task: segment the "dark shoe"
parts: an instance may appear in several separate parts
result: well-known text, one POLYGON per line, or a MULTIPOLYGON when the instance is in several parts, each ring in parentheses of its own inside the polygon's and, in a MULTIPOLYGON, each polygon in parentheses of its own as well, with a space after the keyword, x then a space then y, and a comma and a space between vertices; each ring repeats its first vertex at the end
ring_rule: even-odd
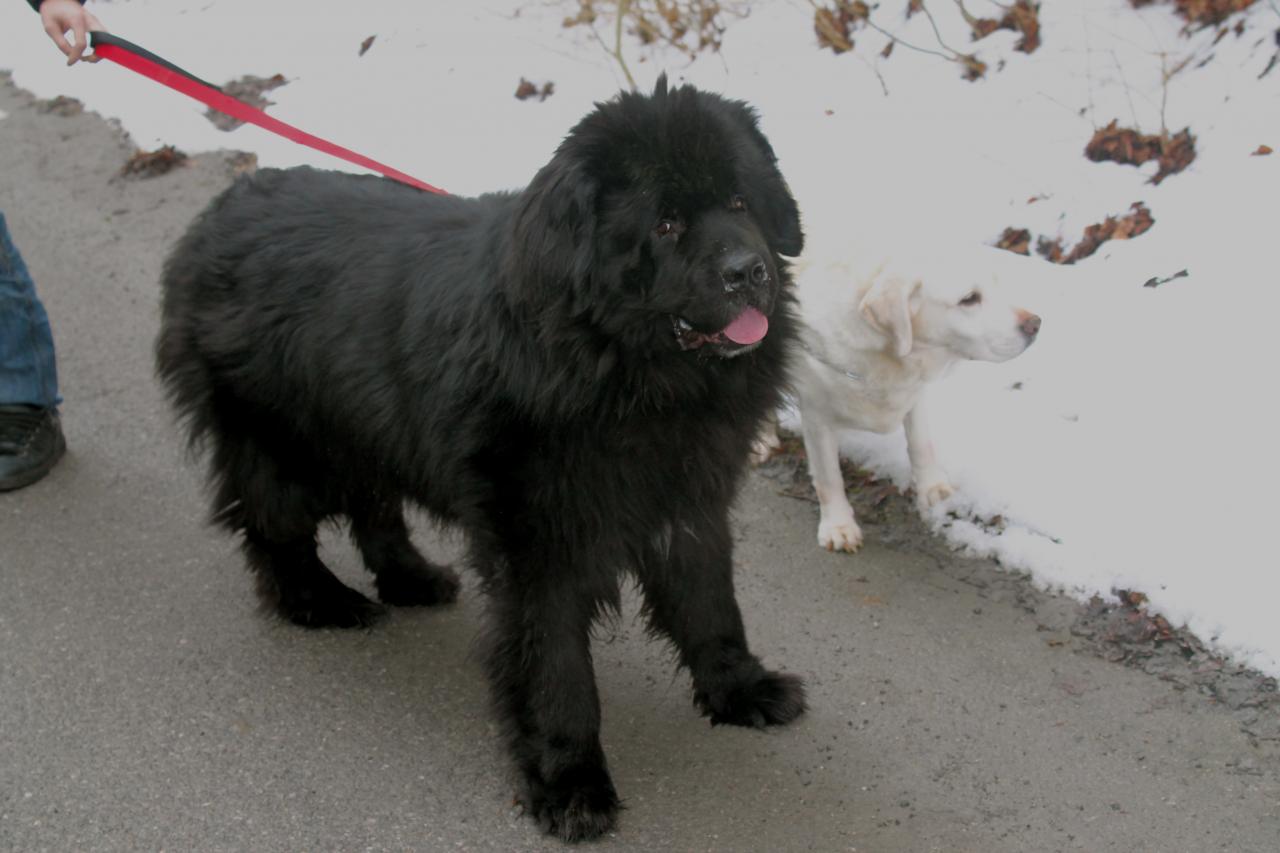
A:
POLYGON ((23 405, 0 405, 0 491, 14 490, 34 483, 46 475, 65 452, 65 443, 57 411, 54 407, 45 408, 23 405))

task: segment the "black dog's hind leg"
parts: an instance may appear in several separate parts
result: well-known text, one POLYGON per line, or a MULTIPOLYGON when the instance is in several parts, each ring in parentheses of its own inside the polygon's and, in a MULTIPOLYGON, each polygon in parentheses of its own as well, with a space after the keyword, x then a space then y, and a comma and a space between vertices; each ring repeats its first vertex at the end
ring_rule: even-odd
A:
POLYGON ((449 603, 457 599, 460 578, 450 568, 431 563, 416 549, 410 540, 401 502, 397 500, 384 500, 360 507, 351 507, 352 533, 366 566, 374 576, 379 599, 386 604, 398 606, 426 606, 449 603))
POLYGON ((498 709, 508 727, 513 753, 524 784, 523 805, 545 831, 569 842, 595 839, 613 827, 620 806, 599 739, 600 708, 589 646, 589 632, 596 613, 604 601, 616 606, 617 586, 594 595, 574 579, 556 575, 568 567, 522 562, 510 570, 505 579, 489 586, 493 618, 487 664, 498 709))
POLYGON ((727 518, 702 519, 695 525, 677 522, 654 542, 653 550, 640 567, 639 576, 651 627, 672 639, 683 665, 691 671, 696 706, 715 723, 756 727, 789 723, 806 709, 803 682, 794 675, 766 670, 749 650, 732 582, 732 542, 727 518))
POLYGON ((383 612, 380 606, 342 583, 319 558, 316 541, 318 522, 330 513, 320 484, 289 477, 284 470, 316 470, 303 459, 280 461, 250 437, 226 429, 217 433, 212 466, 217 487, 214 504, 214 520, 242 534, 247 564, 256 577, 258 594, 263 606, 291 622, 307 627, 360 627, 369 625, 383 612))

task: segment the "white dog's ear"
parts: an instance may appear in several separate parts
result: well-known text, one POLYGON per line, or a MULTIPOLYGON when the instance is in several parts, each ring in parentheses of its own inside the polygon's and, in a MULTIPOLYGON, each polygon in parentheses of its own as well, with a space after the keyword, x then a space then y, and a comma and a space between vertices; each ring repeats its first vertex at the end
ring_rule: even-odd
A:
POLYGON ((919 305, 919 300, 915 298, 921 287, 920 281, 909 281, 896 276, 883 276, 866 293, 859 306, 860 313, 871 326, 887 336, 897 357, 902 358, 909 354, 913 346, 912 318, 919 305))

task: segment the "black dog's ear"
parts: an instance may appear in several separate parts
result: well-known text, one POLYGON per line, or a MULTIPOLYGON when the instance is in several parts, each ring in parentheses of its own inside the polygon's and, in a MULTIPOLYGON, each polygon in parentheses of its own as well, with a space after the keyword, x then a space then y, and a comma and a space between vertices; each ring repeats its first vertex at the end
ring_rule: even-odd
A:
POLYGON ((764 155, 767 165, 767 173, 759 177, 767 192, 765 199, 753 199, 753 207, 766 230, 769 243, 779 254, 791 257, 799 256, 803 250, 804 238, 798 207, 785 180, 778 169, 776 154, 758 125, 758 120, 755 111, 743 103, 738 111, 740 121, 753 141, 764 155))
POLYGON ((780 174, 775 172, 776 187, 769 195, 764 215, 771 242, 778 253, 785 256, 796 257, 803 251, 804 237, 798 207, 785 181, 780 174))
POLYGON ((545 307, 550 302, 567 300, 572 311, 589 289, 594 259, 597 184, 568 153, 561 151, 540 171, 522 194, 514 223, 511 261, 517 266, 506 275, 508 291, 516 301, 545 307))

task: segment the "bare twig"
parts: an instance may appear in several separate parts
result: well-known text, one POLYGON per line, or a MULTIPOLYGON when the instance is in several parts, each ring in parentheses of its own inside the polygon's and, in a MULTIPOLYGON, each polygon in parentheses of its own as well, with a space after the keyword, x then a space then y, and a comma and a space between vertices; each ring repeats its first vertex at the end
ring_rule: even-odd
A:
POLYGON ((602 50, 616 61, 624 74, 630 86, 633 91, 637 88, 635 82, 630 73, 627 65, 621 53, 621 47, 620 40, 613 49, 607 44, 593 24, 588 27, 592 36, 600 46, 602 50))
POLYGON ((1122 65, 1116 53, 1113 49, 1110 53, 1123 85, 1125 94, 1130 107, 1134 128, 1141 127, 1135 105, 1132 98, 1132 90, 1125 77, 1122 65))
POLYGON ((1168 132, 1165 120, 1165 114, 1168 96, 1169 84, 1173 77, 1185 69, 1192 61, 1194 55, 1188 55, 1171 67, 1167 67, 1168 56, 1165 52, 1160 53, 1162 72, 1162 95, 1160 111, 1162 133, 1167 136, 1168 132))
POLYGON ((880 84, 885 97, 889 97, 889 91, 885 80, 877 67, 878 63, 874 63, 859 54, 859 58, 872 70, 880 84))
POLYGON ((907 42, 877 25, 869 19, 865 22, 870 27, 905 48, 927 54, 939 57, 949 61, 956 61, 957 56, 954 52, 950 55, 946 54, 927 48, 920 47, 907 42))
MULTIPOLYGON (((893 46, 900 45, 906 49, 938 57, 947 61, 954 62, 964 68, 968 79, 976 79, 982 76, 987 67, 975 55, 962 53, 952 48, 944 42, 936 22, 923 0, 919 0, 918 4, 912 7, 924 13, 929 22, 942 52, 907 42, 881 26, 871 19, 869 10, 864 10, 863 15, 856 19, 874 31, 889 39, 893 46)), ((809 0, 810 5, 818 16, 819 25, 824 21, 823 13, 830 15, 830 10, 818 4, 817 0, 809 0)), ((841 41, 845 41, 844 34, 837 33, 841 41)), ((853 45, 848 44, 842 49, 849 50, 853 45)), ((881 83, 887 94, 887 88, 881 78, 881 83)), ((967 13, 961 5, 962 13, 967 13)))
POLYGON ((920 10, 924 13, 934 32, 939 45, 952 54, 957 59, 963 55, 946 44, 943 40, 940 31, 932 14, 922 0, 919 6, 920 10))
POLYGON ((975 27, 977 23, 977 19, 967 11, 962 0, 954 0, 959 10, 962 17, 971 28, 975 27))
MULTIPOLYGON (((869 16, 864 19, 865 24, 872 29, 889 39, 895 44, 911 50, 935 56, 950 61, 958 61, 959 54, 943 45, 946 50, 950 51, 950 55, 909 43, 875 23, 869 16)), ((816 10, 821 9, 815 0, 809 0, 810 5, 816 10)), ((919 8, 929 15, 922 2, 919 8)), ((936 25, 934 29, 937 34, 936 25)))
POLYGON ((586 25, 599 45, 618 65, 631 89, 636 89, 636 82, 625 59, 624 40, 632 35, 645 47, 652 49, 674 48, 689 57, 690 63, 703 51, 720 53, 721 40, 726 28, 723 17, 741 18, 747 15, 749 0, 578 0, 579 11, 577 16, 565 20, 564 26, 586 25), (596 23, 606 21, 609 14, 614 14, 612 46, 608 44, 596 23))
POLYGON ((1094 96, 1092 67, 1093 55, 1091 43, 1091 32, 1087 16, 1082 16, 1082 22, 1084 27, 1086 52, 1086 77, 1088 88, 1088 110, 1090 122, 1096 127, 1097 123, 1094 96))
POLYGON ((636 83, 626 63, 622 53, 622 43, 623 23, 630 6, 630 0, 618 0, 617 16, 615 28, 615 45, 613 54, 623 71, 632 90, 637 90, 636 83))
POLYGON ((1160 55, 1162 73, 1161 78, 1160 125, 1162 137, 1168 138, 1168 129, 1166 121, 1166 112, 1169 88, 1169 82, 1173 72, 1169 71, 1167 67, 1167 53, 1161 52, 1160 55))

